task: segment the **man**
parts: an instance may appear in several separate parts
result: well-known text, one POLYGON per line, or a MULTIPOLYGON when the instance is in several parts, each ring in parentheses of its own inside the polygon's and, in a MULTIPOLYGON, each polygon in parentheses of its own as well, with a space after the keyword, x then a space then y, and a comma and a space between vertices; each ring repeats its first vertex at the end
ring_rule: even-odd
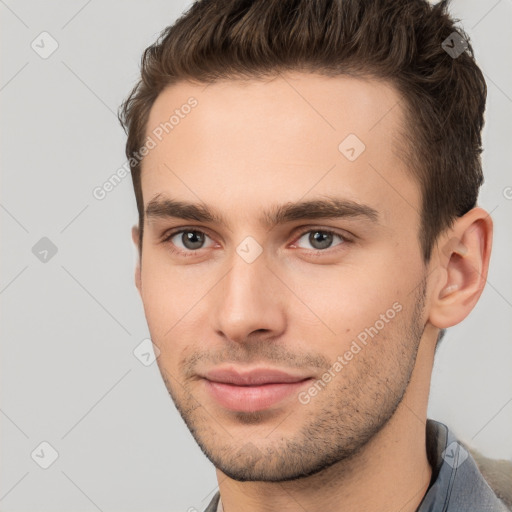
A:
POLYGON ((486 280, 491 249, 492 220, 476 202, 482 179, 480 155, 486 85, 464 33, 456 32, 445 1, 433 6, 423 0, 199 0, 144 53, 141 79, 122 107, 120 118, 128 133, 127 145, 140 221, 131 233, 140 255, 135 275, 162 377, 179 412, 203 452, 216 467, 219 489, 206 511, 356 511, 507 510, 484 479, 470 454, 444 425, 426 418, 431 373, 437 344, 445 329, 462 321, 478 302, 486 280))

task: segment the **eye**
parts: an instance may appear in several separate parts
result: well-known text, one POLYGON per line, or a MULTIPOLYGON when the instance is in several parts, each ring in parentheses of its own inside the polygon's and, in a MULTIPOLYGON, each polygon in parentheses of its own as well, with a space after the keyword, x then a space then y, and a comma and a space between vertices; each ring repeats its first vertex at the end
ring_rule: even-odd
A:
POLYGON ((205 239, 210 237, 201 231, 193 229, 181 229, 181 230, 172 232, 166 236, 163 242, 171 243, 171 251, 187 255, 187 252, 198 252, 198 250, 204 248, 205 239))
POLYGON ((308 243, 312 246, 314 251, 325 251, 333 246, 333 240, 337 237, 341 242, 335 245, 341 245, 347 243, 348 241, 345 237, 332 231, 321 229, 308 230, 310 231, 303 232, 301 236, 297 240, 294 245, 300 243, 300 241, 304 239, 306 243, 308 243))
MULTIPOLYGON (((215 246, 215 242, 203 231, 196 229, 181 228, 164 235, 162 242, 168 245, 172 253, 185 257, 196 256, 200 250, 215 246), (211 241, 210 245, 205 245, 207 238, 211 241)), ((347 236, 339 234, 333 231, 319 228, 303 231, 292 245, 292 247, 300 246, 301 243, 309 244, 313 248, 302 247, 318 254, 324 252, 334 247, 343 246, 351 242, 347 236), (332 245, 336 238, 340 241, 332 245)))

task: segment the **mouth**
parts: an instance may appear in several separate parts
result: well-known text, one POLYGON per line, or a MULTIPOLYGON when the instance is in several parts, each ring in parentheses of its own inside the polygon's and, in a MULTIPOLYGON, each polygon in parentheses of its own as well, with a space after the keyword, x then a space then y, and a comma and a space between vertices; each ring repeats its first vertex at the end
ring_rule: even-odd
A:
POLYGON ((309 376, 291 374, 282 370, 267 368, 260 368, 247 371, 241 371, 231 367, 230 368, 218 369, 207 372, 203 377, 208 394, 219 405, 229 410, 244 412, 253 412, 267 409, 272 406, 295 394, 313 379, 309 376))

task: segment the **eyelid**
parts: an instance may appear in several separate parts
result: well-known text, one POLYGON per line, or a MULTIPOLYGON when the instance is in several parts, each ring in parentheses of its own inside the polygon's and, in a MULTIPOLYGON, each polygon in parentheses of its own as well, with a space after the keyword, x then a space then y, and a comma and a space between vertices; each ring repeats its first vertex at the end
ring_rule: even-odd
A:
POLYGON ((357 236, 349 232, 328 226, 302 226, 295 229, 300 233, 294 235, 294 243, 303 236, 303 235, 312 231, 320 231, 320 232, 332 234, 340 236, 346 243, 354 242, 357 236))

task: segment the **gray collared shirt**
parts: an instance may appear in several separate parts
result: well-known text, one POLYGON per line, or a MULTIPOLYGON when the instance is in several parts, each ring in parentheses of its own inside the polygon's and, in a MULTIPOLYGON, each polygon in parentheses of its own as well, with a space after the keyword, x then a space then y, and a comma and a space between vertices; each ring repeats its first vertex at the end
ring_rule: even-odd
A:
MULTIPOLYGON (((495 494, 485 480, 471 455, 457 440, 451 431, 442 423, 427 418, 426 432, 427 450, 427 456, 433 470, 429 488, 416 512, 509 512, 509 510, 495 494)), ((222 512, 223 510, 218 490, 204 512, 222 512)))

